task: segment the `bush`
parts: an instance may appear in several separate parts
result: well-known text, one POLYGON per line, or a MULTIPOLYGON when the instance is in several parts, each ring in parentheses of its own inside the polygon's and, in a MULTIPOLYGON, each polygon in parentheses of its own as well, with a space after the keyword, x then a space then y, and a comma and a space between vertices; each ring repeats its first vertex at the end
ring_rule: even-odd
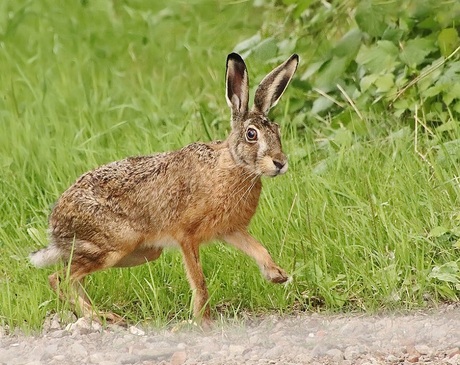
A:
POLYGON ((304 69, 299 81, 293 85, 297 90, 297 101, 290 108, 305 110, 309 115, 339 117, 343 122, 351 110, 363 120, 367 112, 390 113, 397 117, 413 116, 417 112, 423 113, 425 121, 438 124, 460 119, 460 39, 459 34, 460 2, 453 0, 418 0, 384 1, 370 0, 356 1, 284 0, 275 2, 256 1, 256 5, 265 7, 267 14, 273 14, 273 7, 286 12, 287 16, 281 21, 268 17, 265 28, 252 38, 239 44, 236 48, 247 56, 263 58, 282 58, 294 51, 301 55, 304 69), (278 28, 281 35, 291 34, 290 38, 278 40, 273 30, 278 28), (264 37, 269 33, 273 37, 264 37))

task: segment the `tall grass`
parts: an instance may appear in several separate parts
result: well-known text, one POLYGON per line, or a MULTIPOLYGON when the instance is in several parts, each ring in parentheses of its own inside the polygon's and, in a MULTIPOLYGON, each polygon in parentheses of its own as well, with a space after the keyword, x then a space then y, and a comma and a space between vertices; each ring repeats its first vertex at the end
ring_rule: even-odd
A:
MULTIPOLYGON (((263 13, 248 2, 177 1, 159 2, 91 2, 7 1, 0 3, 0 251, 0 325, 30 329, 40 328, 47 313, 61 310, 62 305, 47 285, 47 276, 53 269, 36 270, 27 262, 28 253, 46 245, 47 217, 54 201, 82 173, 98 165, 128 156, 174 149, 194 141, 224 138, 229 128, 229 114, 224 98, 224 60, 235 44, 255 33, 264 23, 263 13)), ((420 151, 414 147, 414 131, 401 122, 377 116, 364 121, 364 134, 343 128, 329 134, 328 125, 312 128, 309 120, 296 121, 289 111, 289 90, 274 113, 282 126, 284 147, 290 158, 290 169, 285 176, 265 180, 259 209, 250 229, 267 247, 278 263, 293 275, 293 282, 279 287, 265 282, 254 263, 242 254, 220 243, 202 248, 203 263, 215 316, 229 317, 246 310, 253 312, 305 310, 372 310, 415 307, 457 298, 460 283, 458 263, 459 213, 458 165, 456 157, 446 152, 446 145, 418 132, 420 151)), ((153 263, 130 269, 113 269, 92 275, 87 282, 87 292, 100 309, 112 310, 132 320, 161 324, 190 317, 191 294, 178 251, 168 251, 153 263)), ((252 84, 272 66, 247 59, 252 84)), ((453 128, 447 136, 437 136, 438 140, 459 140, 459 129, 453 128)))

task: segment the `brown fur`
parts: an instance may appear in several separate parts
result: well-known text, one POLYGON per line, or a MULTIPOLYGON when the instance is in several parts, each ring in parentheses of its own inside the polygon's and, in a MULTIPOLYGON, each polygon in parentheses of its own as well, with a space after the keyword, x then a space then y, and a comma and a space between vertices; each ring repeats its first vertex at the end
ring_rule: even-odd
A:
MULTIPOLYGON (((207 321, 210 317, 207 289, 199 257, 199 244, 214 239, 222 239, 254 258, 269 281, 282 282, 287 280, 287 274, 274 263, 266 249, 246 231, 256 210, 262 186, 261 175, 275 176, 287 170, 287 160, 281 148, 278 126, 267 119, 268 109, 278 101, 294 72, 299 58, 294 55, 265 78, 272 84, 275 80, 279 85, 261 83, 255 109, 247 110, 248 88, 246 68, 239 55, 231 54, 227 61, 227 99, 232 110, 232 131, 226 140, 207 143, 193 143, 177 151, 148 156, 132 157, 102 166, 81 176, 59 199, 50 216, 49 222, 50 246, 33 254, 31 259, 38 267, 54 262, 57 257, 70 262, 70 275, 78 291, 77 302, 84 315, 91 315, 92 309, 79 284, 85 276, 95 271, 113 267, 126 267, 138 265, 157 259, 165 246, 176 246, 181 249, 190 285, 195 292, 194 315, 207 321), (258 142, 247 141, 246 135, 248 127, 258 130, 258 142), (257 105, 265 105, 263 112, 257 109, 257 105), (286 77, 279 76, 280 72, 287 73, 286 77)), ((58 272, 49 277, 51 285, 56 289, 58 272)))

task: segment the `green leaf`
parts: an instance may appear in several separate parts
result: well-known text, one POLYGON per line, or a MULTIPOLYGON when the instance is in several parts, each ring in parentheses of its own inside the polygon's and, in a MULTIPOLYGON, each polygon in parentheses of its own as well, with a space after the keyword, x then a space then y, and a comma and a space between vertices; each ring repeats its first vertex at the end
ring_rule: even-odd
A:
POLYGON ((378 77, 378 75, 374 74, 369 74, 371 75, 364 76, 360 81, 360 88, 362 92, 364 92, 368 90, 373 84, 374 86, 375 81, 378 77))
POLYGON ((397 28, 387 28, 383 34, 382 36, 382 40, 386 40, 390 41, 394 43, 398 43, 402 39, 404 34, 404 30, 397 28))
POLYGON ((410 110, 410 108, 413 104, 411 101, 405 98, 401 98, 394 102, 393 105, 394 109, 398 112, 394 113, 397 115, 401 115, 404 111, 409 110, 410 110))
POLYGON ((437 238, 445 234, 450 231, 448 229, 442 226, 437 226, 430 231, 429 236, 430 237, 437 238))
POLYGON ((383 93, 387 92, 393 88, 394 84, 394 75, 390 73, 382 75, 375 80, 375 84, 377 88, 377 92, 383 93))
POLYGON ((322 67, 325 62, 326 61, 318 61, 320 62, 315 62, 310 64, 306 71, 302 74, 301 79, 304 80, 311 77, 313 75, 322 67))
POLYGON ((431 53, 436 50, 434 43, 434 41, 428 38, 418 38, 414 39, 408 40, 404 46, 402 51, 400 55, 400 59, 408 66, 415 69, 419 65, 426 61, 426 57, 431 53))
POLYGON ((273 58, 276 56, 278 47, 276 42, 274 38, 270 37, 270 38, 265 39, 252 49, 252 55, 257 59, 261 61, 265 61, 265 60, 273 58))
MULTIPOLYGON (((451 164, 456 163, 460 157, 460 138, 455 140, 446 142, 439 145, 437 147, 438 152, 436 158, 436 162, 441 165, 444 164, 451 164)), ((444 123, 436 129, 436 133, 441 133, 445 131, 450 131, 455 130, 458 126, 456 121, 451 120, 444 123)), ((458 235, 458 232, 454 232, 454 234, 458 235)))
POLYGON ((258 33, 253 36, 244 40, 239 43, 234 47, 234 51, 239 53, 244 57, 246 57, 248 53, 249 54, 251 49, 261 42, 261 35, 258 33))
POLYGON ((345 58, 340 58, 335 56, 321 68, 318 73, 314 83, 315 87, 327 92, 335 88, 337 83, 340 78, 344 76, 346 69, 349 64, 349 60, 345 58))
POLYGON ((399 50, 392 42, 388 41, 378 41, 376 44, 370 47, 361 47, 356 59, 357 63, 366 67, 369 71, 371 73, 392 72, 396 67, 399 63, 398 60, 399 50))
POLYGON ((301 16, 309 7, 312 4, 313 0, 305 0, 299 1, 297 0, 297 4, 296 7, 293 12, 293 16, 297 18, 301 16))
POLYGON ((456 61, 458 62, 453 62, 449 64, 448 64, 439 78, 436 84, 439 85, 446 85, 449 87, 451 86, 453 82, 458 82, 460 78, 460 61, 456 61))
POLYGON ((446 93, 443 96, 443 100, 446 105, 450 105, 454 99, 460 100, 460 80, 456 81, 458 82, 453 83, 453 85, 449 88, 448 88, 446 93))
MULTIPOLYGON (((443 66, 436 68, 435 67, 434 71, 429 72, 427 75, 417 82, 417 86, 419 91, 424 91, 435 84, 438 81, 444 70, 443 66)), ((425 73, 443 61, 442 57, 435 60, 429 65, 420 70, 420 73, 425 73)))
POLYGON ((322 97, 317 98, 313 103, 311 111, 314 114, 318 114, 326 110, 332 106, 333 104, 333 102, 329 99, 325 97, 321 96, 322 97))
POLYGON ((445 57, 449 56, 460 44, 460 39, 457 30, 454 28, 446 28, 441 31, 438 36, 438 44, 442 55, 445 57))
POLYGON ((427 98, 436 96, 440 94, 444 91, 445 87, 444 85, 438 85, 430 87, 429 88, 421 92, 421 96, 424 98, 427 98))
POLYGON ((360 1, 357 7, 355 15, 355 20, 361 30, 366 33, 373 37, 380 37, 388 26, 386 21, 384 12, 379 7, 374 5, 371 0, 364 0, 360 1))
POLYGON ((445 282, 455 283, 455 284, 460 282, 459 277, 459 270, 457 262, 448 262, 443 265, 434 267, 428 277, 433 278, 445 282))
POLYGON ((358 28, 352 29, 343 36, 336 45, 332 51, 333 55, 334 55, 340 58, 345 58, 351 60, 355 58, 358 52, 361 45, 362 37, 362 33, 358 28))
POLYGON ((333 141, 339 146, 349 146, 352 144, 353 140, 353 135, 351 131, 347 129, 343 128, 339 128, 336 132, 333 138, 333 141))

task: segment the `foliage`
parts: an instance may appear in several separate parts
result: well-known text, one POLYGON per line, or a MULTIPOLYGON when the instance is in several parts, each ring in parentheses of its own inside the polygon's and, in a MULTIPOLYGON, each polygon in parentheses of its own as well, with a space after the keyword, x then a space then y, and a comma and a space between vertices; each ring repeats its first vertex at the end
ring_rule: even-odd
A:
POLYGON ((428 122, 444 123, 451 119, 457 120, 460 116, 460 39, 459 34, 460 2, 453 0, 413 0, 391 1, 368 0, 356 1, 283 0, 279 2, 264 5, 269 13, 276 9, 289 13, 282 23, 272 23, 250 40, 260 37, 260 42, 255 42, 254 47, 247 41, 239 44, 236 48, 247 48, 247 52, 270 57, 295 51, 299 53, 306 68, 295 86, 299 89, 297 106, 315 117, 329 115, 345 123, 349 120, 349 109, 363 119, 369 111, 380 113, 390 113, 397 117, 412 116, 419 110, 428 122), (277 29, 280 34, 290 34, 289 39, 277 38, 272 29, 277 29))

